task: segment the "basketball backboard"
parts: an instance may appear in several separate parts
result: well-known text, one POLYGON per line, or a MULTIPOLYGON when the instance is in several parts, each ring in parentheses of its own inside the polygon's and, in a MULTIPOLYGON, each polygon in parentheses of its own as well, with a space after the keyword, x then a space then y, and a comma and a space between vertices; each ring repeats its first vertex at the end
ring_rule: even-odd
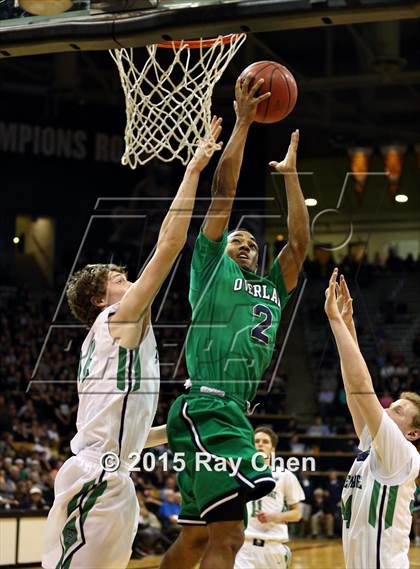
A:
POLYGON ((47 18, 25 14, 19 7, 19 0, 0 0, 0 58, 58 52, 88 50, 102 50, 126 47, 139 47, 173 39, 189 39, 213 37, 223 34, 246 32, 254 33, 382 21, 420 18, 420 3, 413 0, 360 0, 356 8, 352 0, 74 0, 72 9, 56 16, 47 18))

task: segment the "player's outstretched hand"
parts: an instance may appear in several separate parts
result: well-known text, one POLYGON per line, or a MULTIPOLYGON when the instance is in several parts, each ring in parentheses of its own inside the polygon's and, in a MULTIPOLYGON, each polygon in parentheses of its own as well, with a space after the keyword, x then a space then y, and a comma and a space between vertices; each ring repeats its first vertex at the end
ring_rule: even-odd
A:
POLYGON ((324 307, 326 313, 329 320, 339 320, 341 317, 337 301, 337 284, 338 268, 335 268, 331 276, 328 287, 325 292, 326 299, 324 307))
POLYGON ((271 161, 269 164, 270 167, 277 172, 282 173, 289 173, 296 172, 297 151, 299 140, 299 130, 297 129, 292 133, 290 142, 288 150, 285 157, 282 162, 271 161))
POLYGON ((255 119, 257 111, 258 105, 270 97, 272 93, 268 92, 259 96, 257 94, 264 82, 262 78, 255 82, 250 88, 250 84, 254 76, 250 72, 244 79, 238 78, 235 87, 235 96, 234 107, 238 122, 243 122, 250 125, 255 119))
POLYGON ((351 297, 344 275, 341 275, 339 284, 336 283, 336 291, 337 303, 338 309, 343 319, 347 326, 351 324, 353 319, 353 308, 352 304, 353 300, 351 297))
POLYGON ((189 165, 201 172, 206 167, 215 151, 221 149, 223 144, 222 142, 216 143, 222 131, 222 118, 214 116, 211 123, 211 131, 210 135, 207 139, 201 140, 189 165))

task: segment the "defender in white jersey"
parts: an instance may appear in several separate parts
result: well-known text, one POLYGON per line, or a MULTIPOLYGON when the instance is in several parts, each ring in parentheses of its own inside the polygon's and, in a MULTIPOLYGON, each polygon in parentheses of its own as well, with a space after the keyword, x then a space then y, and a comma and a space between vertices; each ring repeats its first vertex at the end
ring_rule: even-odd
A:
MULTIPOLYGON (((150 306, 185 243, 193 209, 200 173, 208 163, 213 149, 202 141, 186 170, 182 183, 162 224, 154 255, 134 284, 128 281, 124 269, 115 265, 88 265, 70 279, 67 290, 68 301, 73 314, 90 328, 82 347, 78 376, 79 406, 77 420, 77 433, 71 442, 72 456, 61 468, 55 480, 55 500, 48 517, 46 541, 42 563, 44 569, 124 569, 129 561, 138 521, 138 505, 134 485, 129 475, 130 453, 142 451, 145 446, 153 446, 167 442, 165 426, 151 429, 158 401, 159 389, 159 363, 156 343, 150 320, 150 306)), ((212 136, 216 141, 221 131, 221 120, 214 117, 212 124, 212 136)))
MULTIPOLYGON (((277 481, 274 490, 265 497, 247 504, 248 524, 245 533, 245 540, 243 545, 236 556, 234 569, 286 569, 290 566, 291 556, 290 549, 286 544, 289 540, 287 523, 292 522, 297 522, 302 518, 301 503, 305 498, 305 494, 297 478, 290 471, 278 469, 273 471, 273 478, 277 481)), ((255 430, 255 443, 257 451, 264 453, 266 465, 270 465, 270 459, 276 447, 278 439, 277 435, 269 427, 260 427, 255 430)))
POLYGON ((337 285, 338 270, 334 269, 326 294, 325 310, 337 343, 347 400, 356 432, 359 437, 361 451, 354 462, 344 485, 342 496, 343 544, 346 569, 408 569, 409 536, 412 520, 410 506, 416 487, 415 482, 420 470, 420 456, 413 443, 420 439, 420 395, 415 393, 402 393, 399 400, 394 402, 389 409, 383 410, 375 393, 368 369, 358 347, 356 333, 352 316, 352 300, 343 276, 337 285))

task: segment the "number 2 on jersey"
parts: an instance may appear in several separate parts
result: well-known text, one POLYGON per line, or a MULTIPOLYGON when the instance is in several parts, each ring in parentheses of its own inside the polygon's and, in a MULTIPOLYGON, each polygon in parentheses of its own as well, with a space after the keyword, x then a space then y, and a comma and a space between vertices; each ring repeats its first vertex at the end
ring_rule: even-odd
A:
POLYGON ((253 316, 258 317, 263 316, 263 320, 261 322, 251 329, 251 337, 255 340, 266 345, 269 343, 270 339, 266 333, 271 326, 272 325, 273 315, 271 311, 267 306, 260 304, 253 306, 253 316))

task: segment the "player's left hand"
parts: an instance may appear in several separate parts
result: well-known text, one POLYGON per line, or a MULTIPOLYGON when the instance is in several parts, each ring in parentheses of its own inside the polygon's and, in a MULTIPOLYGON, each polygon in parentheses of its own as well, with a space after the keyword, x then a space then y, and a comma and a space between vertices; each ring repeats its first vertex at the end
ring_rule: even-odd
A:
POLYGON ((337 303, 340 314, 347 326, 352 323, 353 317, 353 308, 352 304, 353 300, 351 297, 344 275, 341 274, 339 284, 336 284, 336 291, 337 303))
POLYGON ((216 143, 222 131, 222 118, 214 116, 211 123, 211 132, 209 137, 205 140, 201 140, 189 165, 201 172, 207 165, 214 152, 221 149, 223 144, 222 142, 216 143))
POLYGON ((337 301, 337 284, 338 268, 335 268, 331 276, 328 287, 325 292, 326 299, 325 303, 324 308, 329 320, 336 320, 341 318, 340 312, 337 301))
POLYGON ((297 151, 299 140, 299 130, 297 129, 292 133, 290 142, 288 150, 285 157, 282 162, 271 161, 269 164, 270 168, 277 172, 282 173, 291 173, 296 172, 297 151))
POLYGON ((257 511, 256 514, 257 520, 261 523, 267 523, 274 522, 276 514, 274 513, 265 512, 261 511, 257 511))

